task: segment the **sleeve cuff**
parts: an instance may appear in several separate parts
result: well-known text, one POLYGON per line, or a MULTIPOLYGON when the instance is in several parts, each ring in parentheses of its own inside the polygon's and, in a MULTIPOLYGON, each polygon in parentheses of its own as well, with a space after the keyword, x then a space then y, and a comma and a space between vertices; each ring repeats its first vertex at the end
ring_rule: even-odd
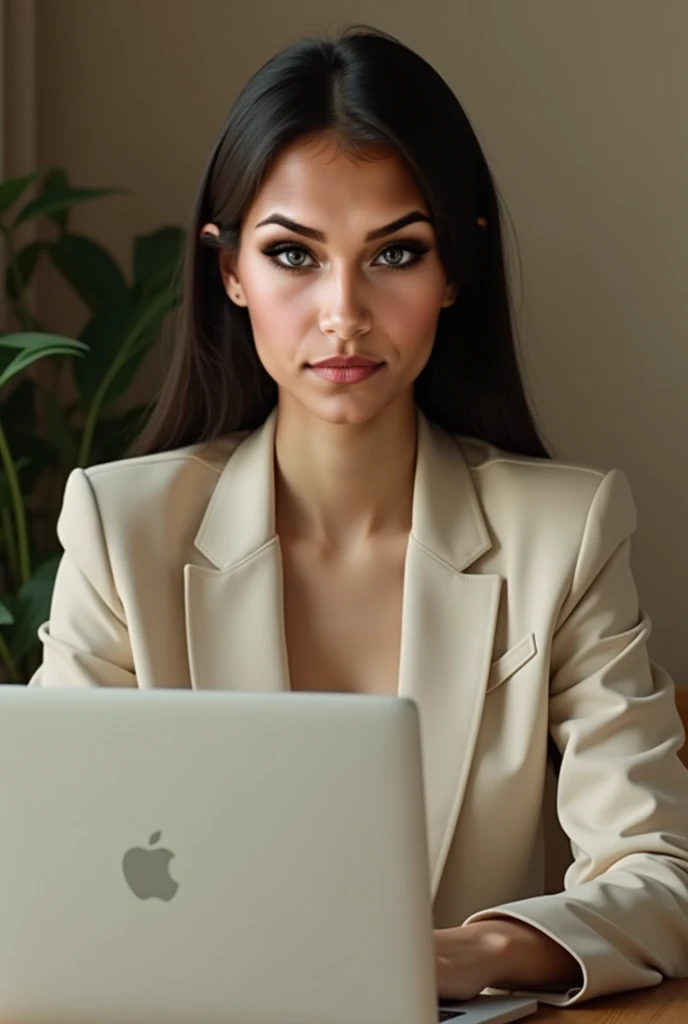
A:
POLYGON ((545 989, 541 990, 513 989, 508 990, 489 988, 484 991, 488 994, 504 994, 507 990, 510 994, 535 999, 543 1003, 563 1008, 592 997, 588 994, 589 988, 589 978, 585 963, 579 954, 565 941, 558 935, 553 933, 551 929, 525 914, 496 907, 476 912, 464 921, 464 925, 498 916, 520 921, 538 929, 563 947, 579 964, 583 978, 583 985, 563 990, 545 989))
POLYGON ((538 991, 518 990, 517 994, 526 996, 557 1007, 566 1007, 601 996, 655 986, 664 981, 662 972, 646 961, 641 960, 628 935, 613 921, 604 916, 599 909, 572 890, 529 898, 499 906, 484 909, 468 917, 463 924, 497 916, 511 918, 536 928, 561 945, 579 964, 583 980, 582 986, 565 991, 547 990, 538 991))

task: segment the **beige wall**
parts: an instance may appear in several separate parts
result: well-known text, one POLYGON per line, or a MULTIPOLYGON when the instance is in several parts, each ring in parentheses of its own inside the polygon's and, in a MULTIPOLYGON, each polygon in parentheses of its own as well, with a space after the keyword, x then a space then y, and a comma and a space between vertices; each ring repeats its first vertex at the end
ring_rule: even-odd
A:
MULTIPOLYGON (((36 162, 36 93, 37 79, 35 63, 35 37, 36 33, 35 0, 0 0, 0 175, 5 179, 19 176, 33 170, 36 162)), ((36 236, 35 222, 29 222, 17 230, 14 236, 16 248, 20 249, 34 240, 36 236)), ((6 306, 4 288, 0 288, 0 320, 7 330, 15 328, 16 322, 6 306)), ((6 266, 4 244, 0 249, 0 274, 4 277, 6 266)), ((30 301, 36 301, 33 285, 29 290, 30 301)))
MULTIPOLYGON (((684 278, 688 268, 688 135, 683 107, 688 91, 688 4, 683 0, 461 0, 451 2, 275 0, 38 0, 38 148, 42 165, 64 165, 79 185, 129 187, 133 194, 82 207, 74 221, 77 229, 93 234, 127 261, 132 234, 186 219, 207 154, 239 86, 274 50, 312 29, 362 20, 393 32, 433 63, 456 91, 481 138, 515 228, 523 264, 523 298, 516 297, 525 360, 536 405, 548 440, 560 457, 624 468, 634 489, 640 518, 633 559, 642 602, 656 621, 651 652, 681 680, 688 682, 688 544, 688 481, 686 477, 688 357, 684 278)), ((75 329, 82 312, 76 303, 55 302, 54 282, 46 275, 42 285, 44 309, 61 329, 75 329)), ((159 359, 148 367, 149 379, 156 377, 159 359)))

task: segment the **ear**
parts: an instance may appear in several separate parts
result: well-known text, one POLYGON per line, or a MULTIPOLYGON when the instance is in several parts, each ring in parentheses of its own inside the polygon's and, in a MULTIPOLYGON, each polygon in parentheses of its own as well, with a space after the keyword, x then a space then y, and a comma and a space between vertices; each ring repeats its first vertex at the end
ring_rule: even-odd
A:
POLYGON ((445 296, 441 305, 443 309, 454 304, 458 296, 459 290, 457 286, 452 282, 448 282, 445 291, 445 296))
POLYGON ((235 254, 227 250, 221 250, 219 256, 219 267, 224 286, 228 296, 235 304, 244 307, 248 306, 238 274, 237 260, 235 254))
MULTIPOLYGON (((228 249, 220 248, 218 259, 220 272, 225 290, 230 299, 240 306, 248 306, 239 280, 237 262, 235 254, 228 249)), ((219 237, 220 231, 216 224, 208 223, 201 229, 201 234, 212 234, 219 237)))

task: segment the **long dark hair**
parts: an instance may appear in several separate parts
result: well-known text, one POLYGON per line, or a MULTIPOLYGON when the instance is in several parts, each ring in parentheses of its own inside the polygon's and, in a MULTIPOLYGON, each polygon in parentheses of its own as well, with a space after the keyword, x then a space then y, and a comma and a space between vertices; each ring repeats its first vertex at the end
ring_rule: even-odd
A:
POLYGON ((441 310, 432 355, 415 383, 415 400, 428 418, 452 433, 480 438, 510 452, 541 457, 549 455, 534 423, 519 370, 496 190, 478 140, 460 104, 441 76, 421 57, 392 36, 365 24, 346 27, 335 40, 308 36, 280 51, 252 76, 234 103, 205 169, 191 220, 183 267, 183 293, 174 352, 169 372, 149 421, 134 451, 139 454, 163 451, 261 425, 277 402, 277 387, 257 357, 247 310, 229 301, 219 271, 217 242, 206 245, 199 237, 204 224, 214 222, 221 230, 220 244, 238 249, 243 219, 278 153, 300 138, 328 132, 347 152, 364 157, 369 146, 393 148, 406 162, 424 194, 434 224, 440 257, 447 274, 461 289, 454 305, 441 310))

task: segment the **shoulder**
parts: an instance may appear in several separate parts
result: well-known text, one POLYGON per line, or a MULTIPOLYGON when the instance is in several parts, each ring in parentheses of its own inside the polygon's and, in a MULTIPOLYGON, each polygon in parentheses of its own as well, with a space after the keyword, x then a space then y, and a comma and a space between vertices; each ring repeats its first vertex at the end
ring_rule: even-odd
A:
POLYGON ((147 489, 154 488, 177 478, 187 476, 206 477, 219 476, 228 460, 248 432, 241 432, 205 442, 154 454, 124 458, 116 461, 98 464, 88 467, 84 472, 92 486, 100 492, 113 488, 143 485, 147 489))
POLYGON ((534 487, 555 490, 562 488, 581 488, 593 493, 609 470, 600 466, 582 462, 535 457, 508 452, 480 439, 456 434, 455 439, 477 486, 488 486, 509 485, 529 490, 534 487))
POLYGON ((229 459, 248 432, 242 432, 214 440, 160 453, 127 458, 72 471, 65 488, 57 532, 64 547, 78 543, 90 523, 95 523, 103 535, 121 536, 123 532, 149 536, 152 527, 180 535, 194 530, 200 522, 218 480, 229 459))
POLYGON ((627 477, 621 469, 614 467, 608 468, 587 462, 533 457, 508 452, 479 439, 456 434, 455 439, 467 465, 476 491, 489 518, 500 521, 517 519, 539 529, 554 529, 560 536, 568 525, 577 534, 592 524, 602 522, 614 532, 629 533, 636 527, 636 507, 627 477))

